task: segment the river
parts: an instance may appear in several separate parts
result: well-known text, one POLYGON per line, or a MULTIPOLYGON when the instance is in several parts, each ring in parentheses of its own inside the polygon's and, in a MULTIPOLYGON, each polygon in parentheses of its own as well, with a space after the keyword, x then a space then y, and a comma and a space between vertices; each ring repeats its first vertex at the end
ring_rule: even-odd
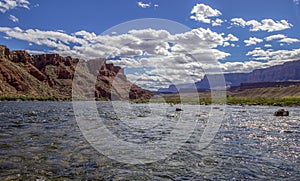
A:
POLYGON ((156 180, 296 180, 300 180, 300 107, 284 107, 291 112, 289 117, 276 117, 272 114, 280 107, 252 106, 210 106, 180 105, 181 111, 175 111, 179 105, 157 104, 124 104, 122 110, 122 103, 113 106, 108 102, 97 102, 98 115, 103 118, 100 126, 105 127, 118 139, 129 145, 137 146, 136 149, 146 148, 150 150, 136 150, 131 146, 118 147, 117 143, 109 143, 110 139, 103 143, 103 137, 91 139, 95 134, 89 135, 90 131, 81 124, 80 119, 76 119, 72 102, 40 102, 36 101, 28 102, 11 102, 1 101, 0 106, 0 180, 156 180), (221 119, 220 125, 215 125, 217 132, 205 147, 199 147, 206 127, 210 124, 211 111, 225 112, 218 118, 221 119), (150 153, 143 158, 134 158, 139 152, 150 153), (181 132, 172 136, 172 131, 179 125, 181 132), (150 142, 152 146, 146 147, 140 147, 150 142), (152 152, 151 148, 156 148, 156 152, 152 152), (132 107, 128 113, 128 106, 132 107), (118 109, 114 113, 111 109, 118 109), (137 165, 134 160, 140 161, 137 165), (178 124, 182 118, 182 124, 178 124))

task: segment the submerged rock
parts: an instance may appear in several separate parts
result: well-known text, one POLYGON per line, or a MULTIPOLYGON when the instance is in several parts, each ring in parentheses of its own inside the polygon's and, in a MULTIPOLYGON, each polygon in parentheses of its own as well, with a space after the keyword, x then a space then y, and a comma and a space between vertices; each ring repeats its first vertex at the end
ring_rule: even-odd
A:
POLYGON ((293 131, 291 130, 281 130, 280 133, 285 133, 290 134, 288 133, 293 133, 293 131))
POLYGON ((282 109, 277 110, 274 114, 274 116, 289 116, 289 111, 282 109))
POLYGON ((182 111, 184 110, 180 108, 176 108, 176 111, 182 111))

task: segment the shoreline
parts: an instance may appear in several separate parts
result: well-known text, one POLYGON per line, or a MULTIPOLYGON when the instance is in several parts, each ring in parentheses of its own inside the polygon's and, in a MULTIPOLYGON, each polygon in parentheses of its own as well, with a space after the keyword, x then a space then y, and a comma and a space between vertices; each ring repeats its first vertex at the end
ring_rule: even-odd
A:
MULTIPOLYGON (((227 95, 227 99, 217 100, 213 100, 209 97, 200 97, 197 101, 197 98, 182 99, 182 101, 178 95, 164 95, 160 98, 151 99, 150 103, 155 103, 184 104, 193 104, 208 105, 215 104, 238 105, 247 105, 276 106, 289 106, 293 107, 296 106, 300 106, 300 97, 288 97, 274 98, 258 97, 254 98, 248 97, 238 97, 227 95)), ((85 99, 62 98, 52 97, 42 97, 20 96, 0 96, 0 101, 52 101, 56 102, 67 101, 89 101, 85 99)), ((149 100, 130 100, 130 102, 135 103, 149 103, 149 100)), ((99 102, 104 101, 111 101, 106 99, 98 99, 99 102)), ((89 99, 90 101, 94 101, 94 99, 89 99)))

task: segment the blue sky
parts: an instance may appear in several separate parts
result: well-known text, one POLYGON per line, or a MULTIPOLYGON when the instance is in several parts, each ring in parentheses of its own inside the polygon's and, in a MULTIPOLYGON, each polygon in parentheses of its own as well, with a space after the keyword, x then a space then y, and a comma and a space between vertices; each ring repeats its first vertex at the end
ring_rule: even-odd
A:
MULTIPOLYGON (((161 82, 160 86, 172 82, 184 82, 181 74, 175 71, 181 68, 182 72, 203 68, 208 72, 213 72, 213 68, 216 63, 223 72, 248 72, 254 69, 266 67, 300 59, 300 2, 296 0, 253 0, 249 1, 233 0, 142 0, 100 0, 74 1, 54 0, 49 1, 31 0, 0 0, 0 44, 5 44, 11 49, 24 49, 32 53, 57 53, 86 59, 98 57, 108 57, 117 56, 118 60, 112 62, 127 67, 128 78, 140 77, 142 85, 149 85, 150 79, 154 82, 161 82), (144 18, 157 18, 175 21, 169 24, 162 21, 162 25, 157 28, 155 22, 139 21, 133 27, 134 23, 120 24, 129 21, 144 18), (178 46, 195 55, 196 59, 190 60, 178 51, 178 46), (120 32, 110 32, 109 38, 101 34, 114 26, 120 32), (125 27, 135 29, 129 36, 126 35, 125 27), (122 44, 127 41, 135 41, 140 43, 134 44, 122 44), (163 65, 163 70, 159 70, 158 65, 163 65), (214 62, 206 63, 214 58, 214 62), (153 39, 149 42, 147 36, 153 39), (135 72, 139 68, 144 70, 135 72), (177 26, 175 22, 182 24, 177 26)), ((199 72, 194 76, 200 78, 204 74, 199 72)))

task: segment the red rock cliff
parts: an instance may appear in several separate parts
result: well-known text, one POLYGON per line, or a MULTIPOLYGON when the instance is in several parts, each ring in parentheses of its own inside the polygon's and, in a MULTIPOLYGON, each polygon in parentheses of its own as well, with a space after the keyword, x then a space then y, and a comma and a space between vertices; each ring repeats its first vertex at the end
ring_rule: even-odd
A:
MULTIPOLYGON (((18 97, 19 96, 57 98, 71 98, 72 94, 72 83, 76 67, 78 65, 79 59, 68 57, 63 57, 57 54, 53 54, 31 55, 25 51, 21 50, 15 51, 10 51, 6 46, 0 45, 0 96, 18 97)), ((114 65, 106 63, 105 59, 98 59, 100 60, 88 61, 86 62, 88 69, 87 74, 91 74, 97 75, 97 80, 95 84, 95 99, 111 99, 112 95, 115 98, 122 99, 128 97, 131 99, 148 99, 154 94, 150 92, 130 83, 127 79, 122 68, 114 65), (100 61, 102 66, 99 68, 92 63, 100 63, 96 61, 100 61)), ((82 84, 90 80, 82 80, 82 84)), ((83 94, 86 90, 82 90, 83 94)), ((88 77, 88 75, 83 76, 88 77)))

